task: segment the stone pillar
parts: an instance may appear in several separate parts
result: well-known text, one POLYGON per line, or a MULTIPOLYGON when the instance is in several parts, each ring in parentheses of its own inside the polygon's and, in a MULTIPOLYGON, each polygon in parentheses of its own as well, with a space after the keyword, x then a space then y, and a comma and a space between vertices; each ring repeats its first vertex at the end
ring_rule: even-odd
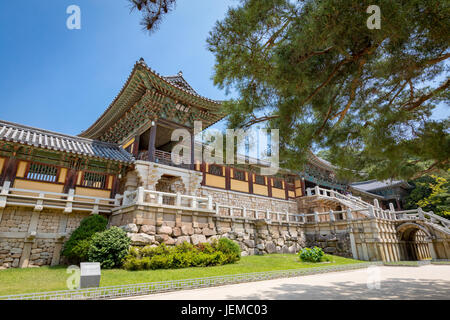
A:
POLYGON ((54 266, 59 265, 60 261, 60 257, 63 244, 66 237, 66 229, 68 220, 68 216, 67 214, 63 214, 60 218, 58 230, 58 237, 56 240, 52 258, 51 265, 52 266, 54 266))
POLYGON ((25 239, 24 240, 24 247, 22 251, 22 255, 19 262, 19 268, 24 268, 28 267, 31 253, 31 249, 34 242, 35 242, 36 232, 40 214, 40 212, 36 211, 35 210, 32 215, 29 226, 27 235, 25 239))

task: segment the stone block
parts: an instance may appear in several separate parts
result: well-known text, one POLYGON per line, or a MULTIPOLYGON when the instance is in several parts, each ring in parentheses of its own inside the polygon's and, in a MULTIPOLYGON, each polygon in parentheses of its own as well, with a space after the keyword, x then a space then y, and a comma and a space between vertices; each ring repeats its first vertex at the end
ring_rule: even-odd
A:
POLYGON ((191 235, 191 240, 194 245, 196 245, 200 243, 205 243, 206 241, 206 237, 203 235, 197 234, 193 234, 195 235, 191 235))
POLYGON ((179 236, 176 241, 176 245, 179 245, 183 243, 184 242, 192 243, 191 242, 191 238, 188 236, 179 236))
POLYGON ((139 229, 136 224, 132 223, 119 227, 123 230, 128 233, 138 233, 139 229))
POLYGON ((268 242, 267 244, 266 242, 265 248, 266 250, 269 254, 277 252, 276 251, 276 247, 273 242, 268 242))
POLYGON ((140 232, 143 233, 151 235, 154 235, 156 232, 156 227, 153 225, 142 225, 140 229, 140 232))
POLYGON ((147 245, 153 243, 155 240, 155 236, 153 236, 143 233, 128 233, 127 235, 131 240, 131 244, 134 245, 140 246, 141 245, 147 245))
POLYGON ((181 231, 182 235, 186 236, 190 236, 194 234, 194 230, 191 226, 187 225, 183 225, 181 228, 181 231))
POLYGON ((172 234, 172 230, 173 231, 171 227, 167 226, 162 226, 158 228, 157 229, 157 233, 160 234, 164 234, 168 235, 172 234))
POLYGON ((177 227, 176 227, 174 228, 173 228, 172 232, 172 236, 177 237, 181 236, 182 235, 181 228, 177 227))

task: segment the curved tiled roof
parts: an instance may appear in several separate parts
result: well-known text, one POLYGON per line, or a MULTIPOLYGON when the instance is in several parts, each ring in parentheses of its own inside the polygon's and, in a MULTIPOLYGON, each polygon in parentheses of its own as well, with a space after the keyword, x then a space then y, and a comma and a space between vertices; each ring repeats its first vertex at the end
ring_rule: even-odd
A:
POLYGON ((364 191, 372 191, 385 188, 388 188, 400 185, 406 188, 410 188, 411 187, 407 182, 399 180, 388 180, 380 181, 374 180, 370 180, 368 181, 356 182, 351 184, 350 186, 356 189, 358 189, 364 191))
POLYGON ((8 141, 25 145, 33 146, 45 149, 59 151, 92 157, 128 163, 132 163, 134 159, 131 154, 122 149, 119 145, 97 141, 89 139, 72 136, 49 131, 0 120, 0 141, 8 141))
POLYGON ((222 114, 221 108, 222 102, 210 99, 200 95, 187 83, 181 75, 164 77, 157 72, 153 70, 145 63, 143 58, 136 62, 132 71, 119 93, 108 107, 96 121, 88 128, 78 135, 82 137, 97 138, 109 125, 120 117, 130 106, 136 102, 133 96, 133 91, 138 99, 145 93, 146 87, 139 75, 140 72, 145 71, 150 81, 161 81, 162 84, 165 84, 174 95, 181 99, 188 97, 192 104, 199 105, 203 108, 207 109, 214 114, 220 115, 217 120, 210 124, 211 125, 223 118, 226 114, 222 114), (133 97, 124 97, 129 95, 133 97))

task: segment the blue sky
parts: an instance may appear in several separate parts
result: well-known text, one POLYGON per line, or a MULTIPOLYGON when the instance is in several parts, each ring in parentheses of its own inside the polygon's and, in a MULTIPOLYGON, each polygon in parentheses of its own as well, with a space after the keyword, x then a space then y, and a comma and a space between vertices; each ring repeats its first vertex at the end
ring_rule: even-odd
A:
POLYGON ((175 10, 165 18, 158 31, 150 35, 142 31, 139 12, 130 13, 128 2, 124 0, 36 0, 21 1, 0 1, 0 119, 69 134, 77 134, 89 127, 108 106, 119 92, 129 75, 135 62, 142 56, 150 67, 163 75, 173 75, 182 70, 185 78, 199 93, 213 99, 226 99, 225 92, 214 86, 212 80, 214 57, 206 48, 206 39, 216 20, 224 18, 229 5, 234 5, 237 1, 213 0, 180 0, 175 10), (74 4, 81 8, 81 30, 68 30, 65 22, 69 16, 66 12, 67 7, 74 4))
MULTIPOLYGON (((206 48, 206 39, 215 22, 225 16, 228 6, 237 4, 232 0, 179 0, 175 11, 167 16, 156 33, 149 35, 141 30, 139 12, 130 13, 127 0, 29 0, 25 1, 0 1, 0 119, 70 134, 77 134, 90 126, 107 107, 119 92, 129 75, 135 62, 142 56, 151 68, 164 75, 172 75, 182 70, 187 81, 201 94, 213 99, 226 99, 225 93, 214 86, 212 81, 214 57, 206 48), (81 8, 82 30, 67 30, 66 21, 69 16, 66 12, 67 7, 74 4, 81 8)), ((434 118, 450 117, 448 106, 440 106, 434 113, 434 118)))

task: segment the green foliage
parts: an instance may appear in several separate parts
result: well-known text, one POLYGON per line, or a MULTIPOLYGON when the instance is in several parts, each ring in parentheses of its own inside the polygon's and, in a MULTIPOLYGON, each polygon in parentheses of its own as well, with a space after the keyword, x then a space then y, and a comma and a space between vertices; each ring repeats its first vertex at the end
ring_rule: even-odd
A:
POLYGON ((389 179, 394 178, 411 179, 431 170, 448 169, 450 154, 449 120, 435 120, 431 117, 434 108, 439 104, 448 104, 450 95, 447 63, 449 58, 450 8, 448 1, 398 0, 382 0, 375 2, 381 9, 381 29, 372 30, 367 27, 367 21, 370 16, 366 11, 373 1, 336 0, 274 1, 243 0, 230 9, 222 21, 217 22, 207 41, 210 50, 216 57, 214 81, 220 88, 237 91, 238 97, 223 104, 228 114, 228 128, 247 128, 258 123, 280 130, 280 159, 284 166, 293 169, 301 169, 307 160, 308 149, 317 148, 327 150, 331 162, 341 168, 338 173, 342 177, 358 177, 359 171, 368 174, 365 178, 389 179), (430 163, 425 169, 420 164, 425 162, 430 163))
POLYGON ((301 261, 306 262, 320 262, 326 260, 325 258, 324 260, 324 253, 322 249, 318 247, 313 247, 315 248, 306 248, 302 249, 299 253, 299 257, 301 261))
MULTIPOLYGON (((446 218, 450 220, 450 182, 446 177, 442 177, 435 175, 424 176, 409 182, 414 186, 414 188, 405 200, 405 209, 413 209, 421 207, 426 211, 432 211, 436 214, 446 218)), ((448 176, 447 172, 446 176, 448 176)))
POLYGON ((202 243, 195 246, 186 242, 174 247, 169 247, 164 244, 155 247, 149 246, 142 248, 134 247, 130 248, 128 255, 126 257, 123 267, 128 270, 139 270, 174 269, 192 267, 199 267, 214 266, 234 263, 240 260, 240 248, 236 243, 226 238, 222 238, 218 241, 214 241, 211 243, 202 243))
POLYGON ((90 262, 100 262, 102 268, 109 269, 122 266, 122 263, 128 252, 131 240, 127 236, 127 235, 122 229, 115 227, 111 227, 111 228, 100 233, 97 233, 92 237, 90 246, 88 252, 88 258, 90 262))
POLYGON ((78 263, 84 261, 87 257, 87 252, 90 244, 90 240, 96 232, 101 232, 105 230, 108 222, 106 218, 102 216, 98 215, 92 215, 82 220, 79 226, 72 234, 69 239, 65 244, 63 249, 62 254, 69 259, 72 263, 78 263))
POLYGON ((225 254, 225 258, 227 263, 233 263, 239 260, 240 258, 241 251, 239 245, 235 242, 227 238, 220 238, 218 242, 215 247, 219 251, 225 254))

